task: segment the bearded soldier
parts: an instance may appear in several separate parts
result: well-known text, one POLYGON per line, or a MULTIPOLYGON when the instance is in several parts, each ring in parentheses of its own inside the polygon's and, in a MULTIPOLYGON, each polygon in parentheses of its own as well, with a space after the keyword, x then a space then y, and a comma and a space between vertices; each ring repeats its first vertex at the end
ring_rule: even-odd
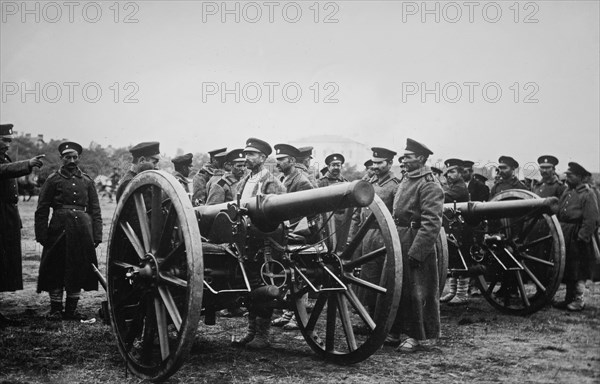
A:
POLYGON ((469 160, 463 160, 463 179, 467 186, 470 198, 468 199, 471 201, 488 201, 490 196, 490 191, 489 186, 485 185, 485 181, 482 182, 479 178, 488 179, 481 175, 474 174, 473 170, 474 162, 469 160))
POLYGON ((129 151, 133 158, 130 168, 123 177, 116 192, 117 203, 126 187, 136 175, 146 170, 150 170, 157 169, 160 158, 159 142, 142 142, 129 149, 129 151))
POLYGON ((209 162, 203 166, 193 178, 193 186, 192 201, 194 206, 202 205, 206 203, 206 201, 208 194, 207 188, 207 184, 210 179, 214 174, 216 168, 218 168, 218 164, 215 159, 215 155, 226 151, 227 148, 219 148, 208 152, 209 156, 209 162))
POLYGON ((509 156, 501 156, 498 161, 499 162, 498 171, 498 176, 490 192, 490 199, 494 197, 497 194, 505 190, 512 189, 527 189, 525 185, 520 181, 518 179, 515 174, 515 170, 519 167, 519 163, 516 160, 509 156))
POLYGON ((102 240, 102 221, 99 200, 93 180, 78 167, 82 146, 73 142, 62 142, 58 148, 63 165, 60 169, 49 176, 41 189, 35 214, 35 239, 44 247, 40 264, 37 291, 49 291, 51 308, 48 317, 52 320, 78 320, 86 318, 76 311, 81 290, 97 290, 97 278, 92 269, 92 264, 98 266, 95 249, 102 240), (63 289, 67 294, 65 307, 63 314, 63 289), (50 208, 53 210, 51 220, 48 224, 50 208))
MULTIPOLYGON (((345 161, 345 157, 337 152, 326 157, 325 160, 327 167, 321 170, 322 173, 326 169, 324 176, 318 180, 318 186, 323 187, 342 182, 347 182, 348 180, 344 178, 341 174, 342 167, 345 161)), ((346 209, 341 209, 334 212, 334 219, 336 239, 337 244, 346 244, 347 238, 344 238, 341 228, 345 225, 346 215, 346 209)))
POLYGON ((207 205, 212 205, 235 200, 237 192, 237 188, 246 171, 246 160, 242 149, 234 149, 227 153, 225 161, 231 164, 231 172, 227 173, 221 177, 221 179, 212 185, 207 200, 207 205))
POLYGON ((556 166, 559 162, 556 157, 549 155, 539 156, 538 160, 539 168, 542 179, 538 181, 536 180, 532 181, 531 191, 541 197, 550 197, 554 196, 559 198, 567 188, 558 178, 556 174, 556 166))

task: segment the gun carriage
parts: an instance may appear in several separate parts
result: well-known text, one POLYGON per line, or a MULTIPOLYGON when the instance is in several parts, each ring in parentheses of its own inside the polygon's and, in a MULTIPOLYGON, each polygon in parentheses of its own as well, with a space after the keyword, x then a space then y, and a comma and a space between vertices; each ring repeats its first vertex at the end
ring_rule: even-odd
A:
POLYGON ((447 233, 449 253, 449 269, 451 273, 467 274, 475 277, 483 296, 494 307, 506 313, 518 315, 527 315, 538 311, 551 301, 561 282, 565 264, 565 246, 561 228, 555 214, 558 208, 558 198, 541 198, 527 190, 507 190, 498 194, 489 202, 444 203, 444 223, 447 233))
POLYGON ((107 292, 112 331, 129 370, 140 377, 156 381, 164 380, 178 370, 190 349, 202 316, 206 325, 215 324, 215 312, 240 299, 243 306, 252 301, 277 308, 294 310, 301 332, 309 346, 324 359, 341 364, 350 364, 364 360, 380 348, 394 320, 400 298, 402 271, 400 243, 392 217, 369 183, 360 181, 282 195, 266 195, 231 203, 193 208, 184 190, 172 175, 158 171, 145 171, 136 176, 125 190, 116 208, 110 233, 107 258, 107 292), (347 244, 336 244, 330 223, 333 212, 352 207, 368 207, 371 214, 347 244), (385 246, 364 255, 352 256, 367 232, 375 226, 380 232, 385 246), (356 274, 363 264, 379 258, 384 268, 379 283, 366 282, 356 274), (285 221, 308 216, 312 229, 310 236, 291 235, 285 221), (376 293, 376 301, 363 303, 356 293, 360 288, 376 293), (309 293, 315 306, 309 314, 302 297, 309 293), (367 332, 354 332, 361 327, 367 332))

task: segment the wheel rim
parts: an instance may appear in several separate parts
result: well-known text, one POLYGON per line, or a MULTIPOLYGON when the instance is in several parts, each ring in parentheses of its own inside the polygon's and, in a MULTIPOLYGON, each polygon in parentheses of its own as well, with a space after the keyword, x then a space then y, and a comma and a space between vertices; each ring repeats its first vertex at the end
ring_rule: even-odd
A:
POLYGON ((107 258, 108 298, 113 334, 116 338, 119 350, 131 371, 140 377, 152 380, 163 380, 172 374, 180 367, 192 344, 200 316, 202 297, 203 267, 201 239, 193 208, 185 191, 173 176, 159 171, 146 171, 135 177, 125 190, 116 208, 110 233, 107 258))
MULTIPOLYGON (((518 218, 502 219, 491 223, 499 226, 507 238, 508 250, 523 267, 517 270, 503 270, 498 263, 488 260, 486 273, 477 277, 482 293, 491 305, 507 313, 519 315, 525 315, 533 313, 542 308, 551 301, 561 282, 565 265, 565 246, 561 227, 555 215, 542 214, 534 212, 518 218)), ((491 201, 535 199, 541 198, 528 190, 506 190, 495 196, 491 201)))
MULTIPOLYGON (((296 276, 292 285, 292 296, 295 301, 295 315, 300 329, 306 341, 313 350, 327 360, 343 364, 355 363, 366 359, 381 347, 395 319, 401 294, 402 272, 400 241, 392 218, 386 206, 377 195, 369 208, 372 217, 362 224, 347 246, 345 244, 338 249, 323 256, 323 262, 349 290, 341 292, 321 292, 316 295, 316 300, 312 312, 308 313, 301 296, 311 290, 300 277, 296 276), (381 237, 383 245, 372 251, 359 257, 352 257, 363 241, 368 236, 372 226, 378 227, 376 231, 381 237), (354 275, 355 270, 364 266, 369 262, 379 262, 383 271, 378 282, 370 283, 354 275), (361 301, 358 287, 374 293, 376 298, 368 302, 361 301), (372 303, 376 303, 371 315, 367 309, 372 303)), ((298 259, 296 264, 302 267, 302 260, 298 259)))

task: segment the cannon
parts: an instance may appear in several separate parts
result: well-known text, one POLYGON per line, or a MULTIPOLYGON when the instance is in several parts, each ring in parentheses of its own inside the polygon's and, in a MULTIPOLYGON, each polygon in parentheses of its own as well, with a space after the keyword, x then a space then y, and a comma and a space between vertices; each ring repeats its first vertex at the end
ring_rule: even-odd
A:
POLYGON ((449 272, 473 276, 486 300, 494 307, 505 313, 517 315, 527 315, 538 311, 551 301, 561 282, 565 265, 565 245, 561 228, 555 214, 558 208, 558 198, 541 198, 527 190, 507 190, 498 194, 489 202, 444 203, 444 226, 446 227, 449 252, 449 272))
POLYGON ((116 208, 110 232, 107 256, 107 299, 112 331, 128 369, 141 378, 160 382, 177 371, 188 354, 203 316, 205 325, 216 324, 215 312, 234 303, 245 305, 252 300, 259 300, 274 308, 293 309, 302 334, 309 346, 324 359, 338 364, 350 364, 362 361, 380 349, 393 323, 400 299, 402 271, 400 243, 392 217, 369 183, 361 181, 281 195, 259 195, 254 198, 211 206, 193 207, 184 190, 173 176, 161 171, 145 171, 136 176, 126 188, 116 208), (345 244, 336 244, 332 216, 334 212, 351 207, 368 207, 372 215, 345 244), (364 255, 353 256, 367 231, 375 226, 380 232, 385 246, 364 255), (382 260, 383 268, 379 284, 360 279, 357 270, 368 261, 382 260), (303 235, 291 233, 287 220, 308 217, 310 232, 303 235), (363 303, 355 292, 359 289, 366 289, 376 294, 375 302, 363 303), (305 306, 307 293, 314 305, 311 312, 305 306))

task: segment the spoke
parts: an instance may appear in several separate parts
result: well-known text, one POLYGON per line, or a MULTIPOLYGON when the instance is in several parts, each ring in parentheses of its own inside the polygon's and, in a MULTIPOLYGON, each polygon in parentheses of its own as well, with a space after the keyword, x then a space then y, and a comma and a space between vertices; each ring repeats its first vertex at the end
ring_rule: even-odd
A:
POLYGON ((345 297, 342 294, 338 293, 337 298, 338 307, 340 318, 346 337, 349 350, 353 351, 357 349, 356 341, 350 318, 350 313, 349 313, 345 297))
POLYGON ((182 322, 182 320, 178 309, 168 288, 163 286, 159 286, 158 289, 163 302, 170 317, 177 330, 180 331, 182 322))
POLYGON ((171 203, 168 208, 168 212, 165 218, 164 223, 160 232, 160 240, 158 244, 158 249, 155 255, 160 258, 163 254, 167 253, 170 247, 173 234, 173 229, 177 220, 177 214, 175 209, 171 203))
POLYGON ((341 259, 346 260, 350 259, 352 255, 364 238, 366 234, 369 230, 371 225, 375 219, 375 215, 371 214, 365 221, 362 225, 344 250, 340 256, 341 259))
POLYGON ((530 255, 525 253, 521 253, 521 257, 528 260, 534 261, 538 263, 546 265, 552 267, 554 267, 555 264, 553 262, 541 259, 530 255))
POLYGON ((524 285, 520 271, 515 271, 519 290, 525 307, 530 307, 530 303, 526 293, 524 285))
POLYGON ((545 287, 537 278, 527 266, 523 263, 522 262, 523 269, 529 276, 531 280, 535 283, 538 288, 545 293, 546 293, 546 289, 545 287))
POLYGON ((341 242, 336 244, 336 252, 343 251, 346 246, 346 242, 344 240, 348 238, 348 236, 351 224, 351 220, 355 209, 347 208, 345 210, 343 222, 343 227, 338 229, 336 224, 336 237, 343 240, 341 242))
POLYGON ((314 331, 317 321, 327 301, 327 296, 324 294, 320 294, 317 300, 305 328, 309 332, 314 331))
POLYGON ((327 308, 326 331, 326 344, 325 351, 333 351, 334 349, 336 321, 337 298, 337 294, 328 294, 329 298, 327 308))
POLYGON ((382 256, 386 256, 386 250, 385 246, 375 250, 356 259, 344 264, 344 270, 350 271, 357 267, 375 259, 382 256))
POLYGON ((136 210, 142 234, 144 249, 146 252, 150 252, 150 231, 147 213, 145 202, 142 193, 136 193, 133 196, 135 202, 136 210))
POLYGON ((144 259, 145 255, 144 249, 139 239, 128 222, 122 223, 121 221, 120 226, 121 228, 129 240, 140 259, 144 259))
POLYGON ((548 235, 532 241, 528 243, 522 245, 518 247, 518 249, 519 251, 532 247, 550 239, 554 238, 553 237, 552 235, 548 235))
POLYGON ((163 222, 162 221, 162 190, 157 186, 153 186, 152 189, 151 214, 151 251, 155 253, 158 249, 160 243, 162 227, 163 222))
POLYGON ((167 325, 167 321, 165 307, 159 298, 154 298, 154 305, 156 316, 159 340, 161 355, 163 361, 167 359, 170 353, 168 336, 167 325))
POLYGON ((362 279, 356 277, 349 273, 344 273, 344 277, 349 281, 352 283, 357 285, 383 294, 387 293, 387 289, 378 285, 374 284, 362 279))
POLYGON ((176 247, 171 250, 168 255, 164 258, 160 264, 160 266, 163 270, 165 268, 172 263, 176 259, 175 255, 182 251, 185 245, 184 243, 179 243, 176 247))
POLYGON ((177 277, 169 275, 170 274, 160 273, 159 271, 159 279, 171 285, 173 285, 179 287, 187 288, 188 284, 187 281, 177 277))
POLYGON ((154 313, 151 297, 147 297, 146 302, 146 315, 144 321, 144 328, 142 342, 142 349, 141 353, 142 361, 149 363, 151 360, 154 341, 154 337, 156 333, 156 319, 154 313))
POLYGON ((369 326, 371 330, 375 330, 376 324, 371 317, 366 309, 362 304, 354 292, 350 289, 345 291, 344 290, 344 294, 353 307, 358 313, 362 320, 369 326))

